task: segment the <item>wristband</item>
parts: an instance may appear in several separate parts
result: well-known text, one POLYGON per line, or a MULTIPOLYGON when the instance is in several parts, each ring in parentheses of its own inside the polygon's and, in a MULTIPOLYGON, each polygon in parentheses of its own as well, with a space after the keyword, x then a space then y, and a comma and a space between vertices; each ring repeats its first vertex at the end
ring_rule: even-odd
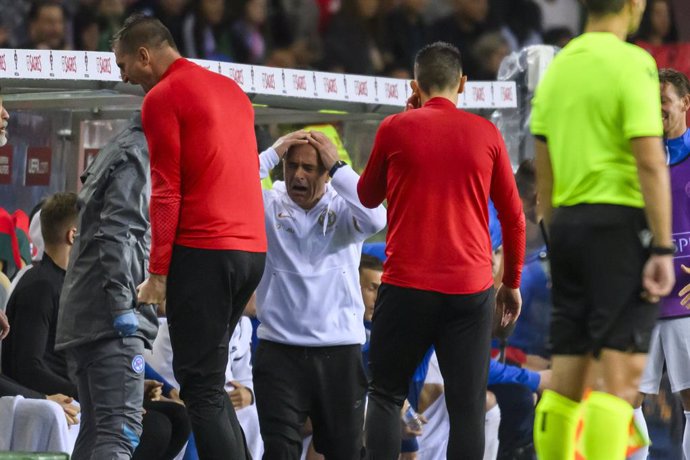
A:
POLYGON ((655 255, 674 255, 676 251, 675 246, 651 246, 649 249, 650 254, 655 255))
POLYGON ((340 168, 347 165, 348 164, 344 161, 340 160, 336 162, 329 171, 328 173, 329 177, 331 177, 332 178, 336 171, 340 168))

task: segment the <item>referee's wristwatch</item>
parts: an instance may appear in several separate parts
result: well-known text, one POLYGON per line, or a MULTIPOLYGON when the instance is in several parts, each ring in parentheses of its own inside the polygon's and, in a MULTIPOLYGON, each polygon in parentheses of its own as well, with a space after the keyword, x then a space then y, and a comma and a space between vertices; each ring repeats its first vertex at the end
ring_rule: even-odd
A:
POLYGON ((346 162, 342 160, 338 160, 332 167, 329 171, 328 173, 329 177, 333 177, 336 171, 342 167, 347 165, 347 163, 346 162))
POLYGON ((674 255, 676 251, 675 246, 671 245, 672 246, 660 246, 652 245, 649 249, 649 253, 652 255, 659 255, 663 256, 668 255, 674 255))

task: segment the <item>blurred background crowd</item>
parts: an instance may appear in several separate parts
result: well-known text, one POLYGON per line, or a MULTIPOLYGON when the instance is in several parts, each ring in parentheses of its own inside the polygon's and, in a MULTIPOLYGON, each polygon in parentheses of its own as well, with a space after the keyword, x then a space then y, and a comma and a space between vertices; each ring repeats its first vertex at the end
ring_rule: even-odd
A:
MULTIPOLYGON (((302 68, 360 74, 410 78, 414 54, 425 44, 439 40, 453 43, 462 51, 466 74, 473 80, 494 80, 501 60, 508 54, 529 45, 543 43, 561 46, 580 33, 584 19, 581 6, 577 0, 34 0, 0 0, 0 48, 69 49, 92 51, 110 51, 109 39, 131 12, 142 12, 156 16, 170 29, 181 52, 185 57, 292 68, 302 68)), ((661 67, 672 67, 690 73, 690 45, 682 43, 682 38, 688 39, 690 30, 678 30, 690 14, 690 6, 683 0, 650 0, 639 33, 630 39, 652 52, 661 67)))

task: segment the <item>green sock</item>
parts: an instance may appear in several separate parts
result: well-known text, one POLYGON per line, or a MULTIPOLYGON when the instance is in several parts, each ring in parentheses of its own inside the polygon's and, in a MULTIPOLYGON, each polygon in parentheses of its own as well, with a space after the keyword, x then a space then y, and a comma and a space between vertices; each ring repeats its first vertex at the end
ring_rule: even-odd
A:
POLYGON ((534 432, 534 441, 537 457, 541 460, 573 460, 575 452, 575 435, 580 412, 580 404, 553 391, 546 390, 536 408, 534 432))
POLYGON ((583 411, 584 427, 582 435, 582 445, 584 457, 588 460, 625 460, 628 445, 630 424, 633 416, 633 407, 625 401, 608 393, 598 392, 592 392, 584 403, 583 411))

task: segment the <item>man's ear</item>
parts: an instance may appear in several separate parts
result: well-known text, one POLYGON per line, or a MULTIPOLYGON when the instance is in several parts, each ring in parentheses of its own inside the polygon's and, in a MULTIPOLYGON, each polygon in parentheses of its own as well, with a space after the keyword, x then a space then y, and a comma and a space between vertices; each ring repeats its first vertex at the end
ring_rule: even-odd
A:
POLYGON ((459 94, 463 93, 465 85, 467 81, 467 77, 466 75, 462 75, 460 78, 458 90, 458 94, 459 94))
POLYGON ((688 110, 690 110, 690 93, 682 97, 683 110, 686 112, 686 118, 688 110))
POLYGON ((150 62, 150 57, 151 59, 150 53, 148 49, 144 47, 139 47, 137 51, 137 58, 144 66, 148 66, 150 62))
POLYGON ((77 228, 75 227, 71 227, 68 231, 66 236, 67 244, 72 245, 73 245, 76 238, 77 228))
POLYGON ((410 82, 410 86, 412 90, 413 94, 415 94, 419 97, 421 93, 421 91, 418 82, 415 80, 411 80, 410 82))

